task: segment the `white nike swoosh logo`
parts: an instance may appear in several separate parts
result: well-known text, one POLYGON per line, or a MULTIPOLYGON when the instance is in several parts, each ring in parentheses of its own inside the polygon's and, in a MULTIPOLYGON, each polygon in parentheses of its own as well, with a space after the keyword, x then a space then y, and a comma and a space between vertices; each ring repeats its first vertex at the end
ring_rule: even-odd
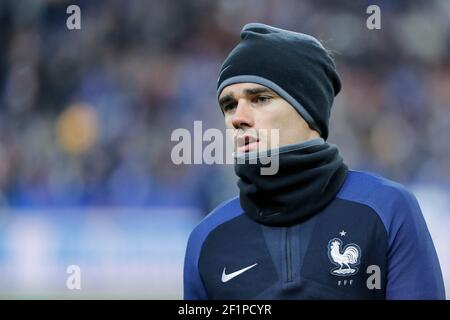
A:
POLYGON ((221 280, 224 284, 225 283, 239 275, 252 268, 256 266, 259 263, 256 263, 252 265, 239 270, 234 272, 227 275, 226 272, 226 268, 223 269, 223 271, 221 280))

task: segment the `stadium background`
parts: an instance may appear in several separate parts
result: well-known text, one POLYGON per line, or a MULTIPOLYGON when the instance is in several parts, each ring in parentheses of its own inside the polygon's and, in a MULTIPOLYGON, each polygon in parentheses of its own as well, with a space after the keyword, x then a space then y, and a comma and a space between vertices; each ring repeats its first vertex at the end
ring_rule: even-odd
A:
POLYGON ((219 67, 229 49, 238 41, 239 30, 246 22, 262 22, 315 35, 333 52, 343 81, 343 90, 335 101, 331 125, 330 141, 337 144, 350 167, 376 172, 407 185, 418 197, 437 248, 448 292, 450 288, 450 70, 450 0, 366 1, 231 0, 147 1, 65 1, 1 0, 0 8, 0 298, 148 298, 152 299, 181 298, 183 257, 188 234, 199 220, 220 202, 237 193, 236 180, 231 165, 172 165, 170 133, 176 128, 193 129, 193 120, 203 120, 203 128, 224 128, 215 97, 215 83, 219 67), (66 27, 66 7, 74 2, 81 7, 81 30, 69 31, 66 27), (67 290, 66 285, 66 267, 73 264, 81 267, 81 290, 67 290), (366 8, 373 3, 381 7, 381 30, 368 30, 366 8))

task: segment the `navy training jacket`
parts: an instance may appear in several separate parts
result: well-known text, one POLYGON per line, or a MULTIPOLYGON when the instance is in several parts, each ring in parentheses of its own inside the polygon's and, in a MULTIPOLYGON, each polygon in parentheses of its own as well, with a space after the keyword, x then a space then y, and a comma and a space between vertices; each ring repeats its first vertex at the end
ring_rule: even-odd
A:
POLYGON ((200 299, 446 299, 440 266, 434 246, 418 203, 414 196, 401 185, 374 174, 349 170, 345 182, 336 197, 321 211, 305 222, 289 227, 271 227, 257 223, 249 218, 241 209, 238 197, 224 202, 203 219, 190 235, 186 252, 184 268, 184 298, 189 300, 200 299))

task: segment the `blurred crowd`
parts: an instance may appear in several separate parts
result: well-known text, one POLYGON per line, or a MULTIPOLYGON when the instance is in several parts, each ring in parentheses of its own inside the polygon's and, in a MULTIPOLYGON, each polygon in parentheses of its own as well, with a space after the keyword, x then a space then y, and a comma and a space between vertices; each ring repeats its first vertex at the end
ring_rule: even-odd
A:
POLYGON ((225 128, 215 97, 217 73, 226 53, 239 41, 239 31, 247 22, 261 22, 314 35, 333 53, 343 81, 343 89, 336 99, 332 112, 330 142, 337 144, 350 167, 377 172, 405 184, 432 183, 450 189, 450 19, 450 1, 386 1, 210 0, 56 1, 2 0, 0 7, 0 207, 118 206, 195 207, 205 213, 222 201, 238 192, 232 166, 218 165, 173 165, 170 159, 172 131, 177 128, 193 129, 193 120, 203 120, 203 128, 225 128), (76 2, 81 7, 81 30, 66 29, 67 6, 76 2), (372 3, 381 7, 381 30, 368 30, 366 9, 372 3))

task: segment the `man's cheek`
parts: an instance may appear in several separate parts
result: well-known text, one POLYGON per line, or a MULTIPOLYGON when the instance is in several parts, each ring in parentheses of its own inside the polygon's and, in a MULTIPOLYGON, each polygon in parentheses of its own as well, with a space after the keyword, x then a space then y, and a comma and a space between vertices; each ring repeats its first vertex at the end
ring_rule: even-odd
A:
POLYGON ((227 129, 231 129, 232 127, 231 118, 229 116, 225 116, 225 125, 227 129))

